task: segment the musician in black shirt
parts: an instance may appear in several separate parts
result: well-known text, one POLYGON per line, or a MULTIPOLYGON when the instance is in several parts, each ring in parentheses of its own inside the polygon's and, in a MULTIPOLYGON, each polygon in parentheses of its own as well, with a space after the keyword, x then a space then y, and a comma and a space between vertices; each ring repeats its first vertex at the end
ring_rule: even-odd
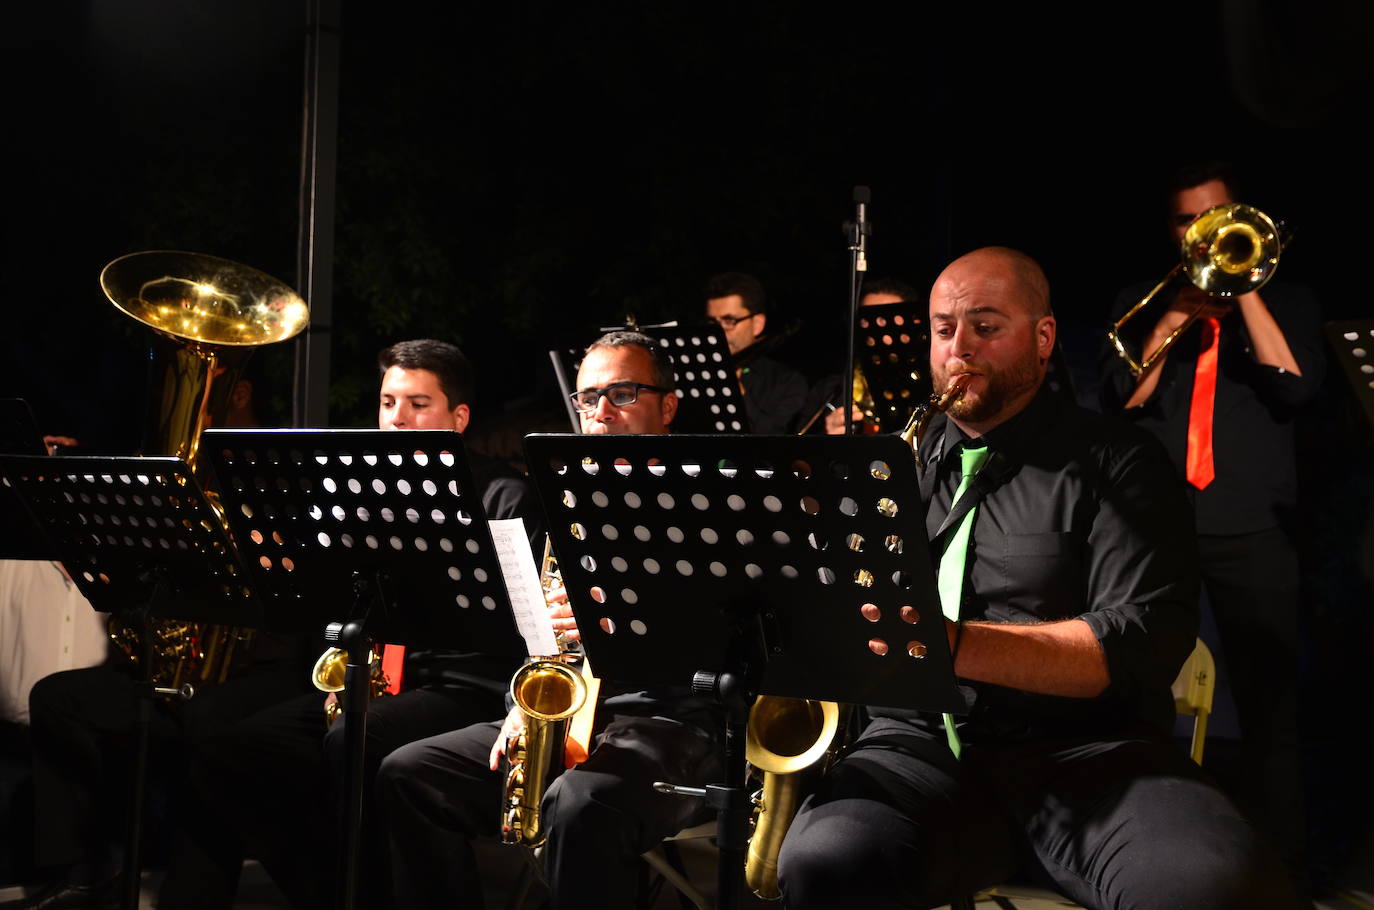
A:
POLYGON ((922 483, 929 531, 938 531, 954 498, 963 450, 986 446, 990 453, 973 488, 983 491, 973 516, 957 621, 946 621, 957 674, 973 691, 971 710, 949 737, 939 716, 879 709, 857 743, 807 801, 783 844, 780 881, 788 906, 934 906, 1002 880, 1026 876, 1088 907, 1290 907, 1294 903, 1270 850, 1236 809, 1169 740, 1171 681, 1191 649, 1196 629, 1197 570, 1185 506, 1159 445, 1128 425, 1072 406, 1041 388, 1056 333, 1045 278, 1033 260, 1013 251, 993 248, 972 252, 945 269, 931 294, 932 362, 936 388, 945 388, 955 373, 972 373, 969 388, 944 418, 934 420, 923 445, 922 483))
MULTIPOLYGON (((1175 483, 1193 504, 1203 585, 1219 633, 1221 655, 1237 711, 1243 748, 1234 772, 1217 776, 1278 848, 1300 888, 1304 887, 1305 819, 1298 724, 1299 660, 1299 569, 1291 524, 1297 496, 1294 420, 1319 392, 1324 372, 1320 308, 1307 288, 1274 280, 1255 291, 1230 299, 1213 297, 1183 280, 1164 290, 1141 318, 1122 329, 1132 349, 1147 355, 1201 305, 1201 315, 1138 380, 1114 350, 1102 351, 1104 411, 1121 414, 1161 440, 1175 467, 1175 483), (1196 379, 1212 347, 1212 394, 1196 379), (1204 466, 1199 463, 1203 431, 1210 433, 1210 454, 1204 466)), ((1234 201, 1228 173, 1220 164, 1182 170, 1169 197, 1170 228, 1179 241, 1194 217, 1210 207, 1234 201)), ((1145 296, 1148 285, 1126 289, 1117 299, 1113 319, 1145 296)))

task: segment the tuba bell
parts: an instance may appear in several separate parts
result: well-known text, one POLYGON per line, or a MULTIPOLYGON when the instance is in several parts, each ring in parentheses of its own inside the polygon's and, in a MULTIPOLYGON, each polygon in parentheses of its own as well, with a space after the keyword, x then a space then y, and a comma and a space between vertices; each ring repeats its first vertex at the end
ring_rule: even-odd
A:
POLYGON ((1137 361, 1128 351, 1120 335, 1121 329, 1181 272, 1201 290, 1213 296, 1232 297, 1258 290, 1273 276, 1285 241, 1280 235, 1280 226, 1257 208, 1239 203, 1229 203, 1212 207, 1198 215, 1190 224, 1181 241, 1181 261, 1147 294, 1116 321, 1108 333, 1108 339, 1137 379, 1148 371, 1172 346, 1200 315, 1202 306, 1195 310, 1150 353, 1137 361))
MULTIPOLYGON (((150 362, 151 379, 143 454, 182 457, 202 485, 207 478, 197 455, 201 432, 213 423, 222 423, 229 411, 231 393, 247 358, 256 347, 292 338, 308 324, 308 305, 287 285, 250 267, 205 254, 171 251, 152 251, 128 254, 107 264, 100 275, 101 287, 113 306, 153 330, 157 337, 150 362)), ((223 682, 235 658, 242 655, 251 639, 251 631, 198 623, 156 620, 149 623, 152 662, 147 674, 157 685, 175 688, 187 682, 202 685, 223 682)), ((111 636, 124 652, 137 661, 139 632, 111 617, 111 636)), ((218 499, 207 491, 217 512, 218 499)))

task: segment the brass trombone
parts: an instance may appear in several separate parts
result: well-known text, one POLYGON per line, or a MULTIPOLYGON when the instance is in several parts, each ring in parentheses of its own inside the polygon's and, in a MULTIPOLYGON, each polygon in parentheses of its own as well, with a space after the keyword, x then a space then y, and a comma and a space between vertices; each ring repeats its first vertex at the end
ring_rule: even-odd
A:
POLYGON ((1146 372, 1197 319, 1205 305, 1200 305, 1149 354, 1138 361, 1131 356, 1120 336, 1121 328, 1181 272, 1198 288, 1213 296, 1232 297, 1258 290, 1273 276, 1284 242, 1280 235, 1280 227, 1268 216, 1253 207, 1238 202, 1213 207, 1199 214, 1189 226, 1181 242, 1181 260, 1152 290, 1121 317, 1108 333, 1108 338, 1137 379, 1146 372))

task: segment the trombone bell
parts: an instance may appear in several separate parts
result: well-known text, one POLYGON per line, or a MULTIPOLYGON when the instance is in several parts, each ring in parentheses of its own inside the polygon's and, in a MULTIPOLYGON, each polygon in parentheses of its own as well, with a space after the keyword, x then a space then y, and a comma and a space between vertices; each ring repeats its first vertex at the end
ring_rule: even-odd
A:
POLYGON ((1238 202, 1213 207, 1198 215, 1189 226, 1181 241, 1181 262, 1143 298, 1116 322, 1108 333, 1108 339, 1137 378, 1150 369, 1196 319, 1201 309, 1195 310, 1147 356, 1138 361, 1131 356, 1120 336, 1121 329, 1134 317, 1182 270, 1189 281, 1209 295, 1228 298, 1256 291, 1271 278, 1277 266, 1283 245, 1279 228, 1271 218, 1253 207, 1238 202))

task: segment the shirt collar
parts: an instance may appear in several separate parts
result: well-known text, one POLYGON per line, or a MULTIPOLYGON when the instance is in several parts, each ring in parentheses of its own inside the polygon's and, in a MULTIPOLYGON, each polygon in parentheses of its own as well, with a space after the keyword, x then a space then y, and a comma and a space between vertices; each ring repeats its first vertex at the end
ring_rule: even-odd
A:
POLYGON ((947 455, 954 454, 971 442, 977 445, 986 444, 993 451, 1013 453, 1027 445, 1051 423, 1062 405, 1059 394, 1050 390, 1044 382, 1028 405, 1015 415, 979 437, 970 437, 944 415, 942 437, 933 443, 928 459, 937 465, 942 463, 947 455))

